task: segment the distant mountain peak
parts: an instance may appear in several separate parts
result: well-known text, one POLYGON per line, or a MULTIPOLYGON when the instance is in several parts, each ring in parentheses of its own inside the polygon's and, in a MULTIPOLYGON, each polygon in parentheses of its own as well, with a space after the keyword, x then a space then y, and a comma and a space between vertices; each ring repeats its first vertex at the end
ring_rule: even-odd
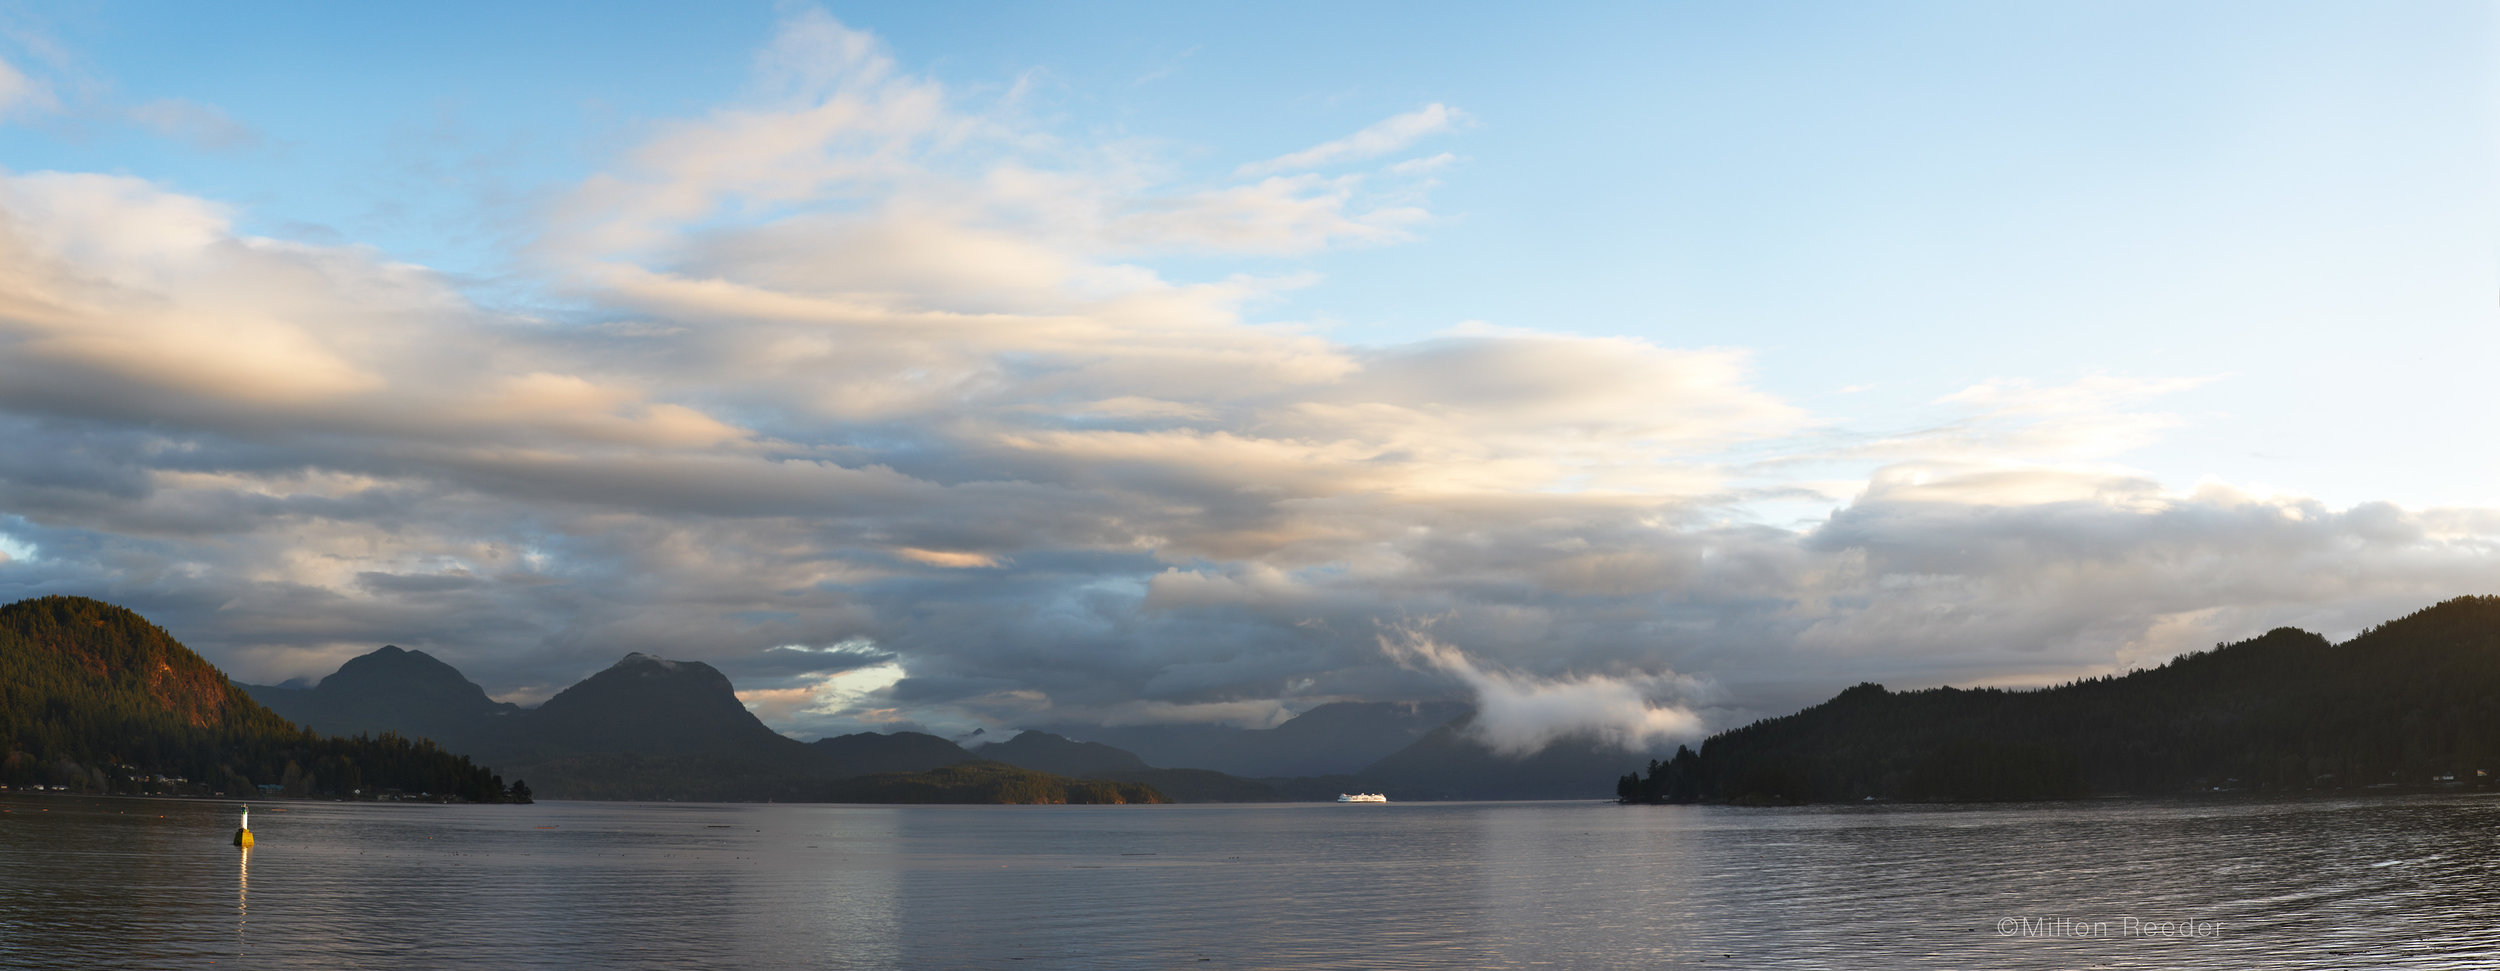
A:
POLYGON ((1134 754, 1102 743, 1076 741, 1047 731, 1023 730, 1007 741, 992 741, 978 747, 976 751, 981 757, 1048 773, 1078 777, 1088 777, 1115 772, 1144 771, 1150 767, 1134 754))
POLYGON ((638 652, 631 652, 614 665, 613 668, 621 669, 642 666, 653 667, 661 671, 672 672, 679 670, 686 662, 676 661, 638 652))
POLYGON ((484 693, 450 665, 425 653, 388 645, 351 659, 315 686, 330 692, 350 691, 393 690, 412 681, 430 685, 439 690, 462 695, 473 693, 482 701, 484 693))
POLYGON ((532 737, 562 749, 584 752, 604 751, 776 758, 803 749, 802 744, 771 730, 737 699, 733 684, 715 668, 703 662, 670 660, 634 651, 609 668, 559 692, 536 709, 529 718, 532 737))
POLYGON ((388 732, 431 739, 448 747, 472 752, 482 740, 484 719, 517 711, 517 706, 496 702, 454 667, 421 651, 386 646, 351 659, 329 675, 309 684, 302 678, 272 687, 242 685, 255 699, 289 719, 324 732, 345 735, 388 732))

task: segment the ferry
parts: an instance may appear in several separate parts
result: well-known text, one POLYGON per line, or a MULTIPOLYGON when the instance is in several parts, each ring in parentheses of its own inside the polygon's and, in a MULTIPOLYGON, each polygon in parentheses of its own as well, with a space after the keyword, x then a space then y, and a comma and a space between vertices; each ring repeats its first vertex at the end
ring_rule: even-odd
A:
POLYGON ((1377 793, 1369 794, 1345 794, 1341 793, 1336 800, 1340 803, 1384 803, 1388 802, 1386 795, 1377 793))

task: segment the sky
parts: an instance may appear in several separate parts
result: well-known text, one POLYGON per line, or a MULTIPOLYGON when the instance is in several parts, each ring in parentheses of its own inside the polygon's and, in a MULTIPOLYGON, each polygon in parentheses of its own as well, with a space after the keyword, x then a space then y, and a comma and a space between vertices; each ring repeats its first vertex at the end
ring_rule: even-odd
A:
POLYGON ((386 642, 435 654, 503 698, 532 704, 633 650, 715 664, 783 732, 1215 722, 1262 727, 1329 700, 1474 699, 1519 747, 1572 730, 1654 745, 1789 711, 1852 685, 2037 685, 2125 671, 2288 624, 2339 637, 2453 596, 2500 593, 2500 397, 2487 391, 2500 348, 2500 20, 2486 4, 1633 4, 1515 5, 829 4, 250 5, 0 2, 0 599, 75 593, 133 606, 243 681, 315 678, 386 642))

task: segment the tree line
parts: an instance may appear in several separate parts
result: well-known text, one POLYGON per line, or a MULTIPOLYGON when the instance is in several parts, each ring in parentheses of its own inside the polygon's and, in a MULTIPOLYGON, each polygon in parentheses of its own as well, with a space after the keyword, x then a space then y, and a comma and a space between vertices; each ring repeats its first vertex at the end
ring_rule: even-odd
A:
POLYGON ((2155 668, 2032 690, 1940 688, 1897 692, 1862 683, 1813 708, 1725 732, 1618 780, 1618 796, 1626 802, 1802 803, 1877 800, 1952 801, 2028 800, 2225 790, 2276 792, 2487 785, 2500 768, 2500 597, 2463 597, 2379 625, 2340 645, 2293 627, 2179 657, 2155 668))

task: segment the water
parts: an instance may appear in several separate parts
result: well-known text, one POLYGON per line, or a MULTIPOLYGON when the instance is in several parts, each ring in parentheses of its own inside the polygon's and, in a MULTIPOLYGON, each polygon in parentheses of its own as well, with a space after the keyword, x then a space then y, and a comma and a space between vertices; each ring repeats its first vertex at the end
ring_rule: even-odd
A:
POLYGON ((2500 962, 2500 799, 2468 796, 2339 801, 2106 803, 1942 808, 1854 807, 1775 810, 1564 803, 1102 807, 877 807, 551 803, 525 807, 264 803, 253 814, 258 845, 247 854, 230 846, 233 805, 204 801, 0 796, 0 967, 490 968, 1141 967, 2249 968, 2488 967, 2500 962))

